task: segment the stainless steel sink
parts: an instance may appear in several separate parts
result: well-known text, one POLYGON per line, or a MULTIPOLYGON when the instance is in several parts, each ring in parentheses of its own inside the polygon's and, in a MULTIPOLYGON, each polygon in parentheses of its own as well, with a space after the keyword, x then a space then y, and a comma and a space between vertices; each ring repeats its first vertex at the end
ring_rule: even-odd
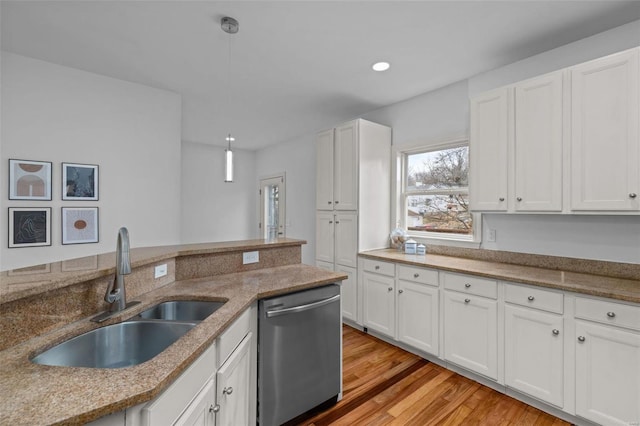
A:
POLYGON ((139 316, 144 319, 153 319, 171 321, 202 321, 226 303, 225 302, 205 301, 184 301, 170 301, 161 303, 149 309, 142 312, 139 316))
POLYGON ((114 324, 91 331, 64 342, 52 348, 33 358, 32 362, 45 365, 75 367, 102 368, 119 368, 137 365, 149 360, 160 353, 194 327, 197 323, 147 321, 139 320, 114 324))

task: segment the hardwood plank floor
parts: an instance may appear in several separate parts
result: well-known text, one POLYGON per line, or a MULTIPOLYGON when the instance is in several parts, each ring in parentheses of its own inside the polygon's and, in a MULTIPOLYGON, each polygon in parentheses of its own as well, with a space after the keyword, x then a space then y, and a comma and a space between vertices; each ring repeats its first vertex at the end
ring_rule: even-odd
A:
POLYGON ((287 424, 311 426, 342 425, 365 425, 369 426, 386 425, 528 425, 537 426, 550 425, 557 426, 570 424, 555 417, 457 374, 444 368, 348 326, 343 326, 343 399, 326 410, 302 416, 287 424))

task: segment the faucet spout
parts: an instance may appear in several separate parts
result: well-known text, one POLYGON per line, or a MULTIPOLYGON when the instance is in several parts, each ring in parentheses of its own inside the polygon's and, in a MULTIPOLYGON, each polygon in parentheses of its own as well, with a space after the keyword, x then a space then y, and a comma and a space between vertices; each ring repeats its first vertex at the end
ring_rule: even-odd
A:
POLYGON ((111 304, 109 312, 115 312, 124 310, 126 306, 126 292, 124 275, 131 274, 130 251, 129 233, 126 227, 119 228, 117 239, 116 254, 116 269, 114 281, 108 287, 105 296, 105 301, 111 304))

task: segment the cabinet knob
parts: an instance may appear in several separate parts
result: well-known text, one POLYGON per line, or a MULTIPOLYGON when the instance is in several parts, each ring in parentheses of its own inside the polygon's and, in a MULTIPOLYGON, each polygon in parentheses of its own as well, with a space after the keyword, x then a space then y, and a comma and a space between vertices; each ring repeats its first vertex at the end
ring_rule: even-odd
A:
POLYGON ((465 288, 470 288, 471 286, 471 284, 467 283, 465 284, 465 288))
POLYGON ((560 332, 558 329, 553 329, 552 332, 552 334, 557 336, 558 334, 559 336, 560 332))
POLYGON ((470 303, 471 300, 467 298, 467 299, 464 300, 465 305, 466 304, 470 303))
POLYGON ((506 199, 504 197, 500 197, 499 200, 501 202, 502 202, 506 199))
POLYGON ((388 292, 394 291, 393 290, 393 288, 392 287, 388 287, 388 292))
POLYGON ((337 224, 341 223, 340 222, 336 220, 335 223, 337 224))
POLYGON ((587 339, 583 336, 579 336, 578 339, 578 341, 582 343, 583 342, 587 339))
POLYGON ((377 264, 375 267, 375 270, 379 270, 380 268, 379 264, 378 266, 377 264))
POLYGON ((522 197, 517 197, 517 201, 522 201, 522 197))
POLYGON ((328 201, 328 204, 332 204, 332 201, 328 201))
POLYGON ((334 201, 334 204, 339 204, 339 201, 335 200, 337 201, 334 201))
POLYGON ((533 296, 528 296, 528 301, 534 301, 535 299, 535 297, 533 296))
POLYGON ((419 273, 414 273, 413 277, 414 275, 414 278, 418 278, 419 277, 419 273))
POLYGON ((215 406, 213 405, 210 406, 209 411, 211 413, 218 413, 220 410, 220 406, 216 404, 215 406))
POLYGON ((403 292, 403 290, 401 289, 397 292, 400 294, 404 293, 403 292))
POLYGON ((617 315, 613 312, 607 312, 607 316, 610 318, 613 318, 617 315))
POLYGON ((231 387, 225 387, 222 392, 225 395, 231 395, 233 392, 233 388, 231 387))
POLYGON ((637 196, 637 194, 635 193, 630 193, 629 196, 630 198, 635 199, 637 196))
POLYGON ((329 224, 333 224, 333 221, 329 221, 329 224))

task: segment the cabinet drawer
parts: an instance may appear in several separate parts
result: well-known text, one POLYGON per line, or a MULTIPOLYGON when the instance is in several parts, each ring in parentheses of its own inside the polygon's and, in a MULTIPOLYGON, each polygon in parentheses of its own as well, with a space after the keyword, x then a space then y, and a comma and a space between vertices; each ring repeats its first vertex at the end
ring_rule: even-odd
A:
POLYGON ((251 330, 251 320, 254 307, 252 306, 243 313, 219 336, 217 341, 218 355, 218 366, 222 365, 229 356, 251 330))
POLYGON ((391 263, 374 260, 368 259, 364 259, 363 266, 365 271, 371 272, 384 275, 391 276, 395 276, 395 264, 391 263))
POLYGON ((560 314, 563 314, 563 294, 543 289, 527 286, 511 284, 506 284, 505 289, 505 298, 506 302, 547 311, 560 314))
POLYGON ((612 302, 596 300, 587 298, 577 297, 575 301, 575 316, 578 318, 624 327, 636 330, 640 330, 640 306, 635 306, 612 302))
POLYGON ((490 298, 497 299, 497 282, 494 280, 472 276, 449 273, 443 273, 444 286, 446 289, 490 298))
POLYGON ((435 286, 439 286, 438 277, 438 271, 429 269, 415 267, 411 267, 402 265, 398 265, 398 275, 399 279, 413 282, 435 286))

